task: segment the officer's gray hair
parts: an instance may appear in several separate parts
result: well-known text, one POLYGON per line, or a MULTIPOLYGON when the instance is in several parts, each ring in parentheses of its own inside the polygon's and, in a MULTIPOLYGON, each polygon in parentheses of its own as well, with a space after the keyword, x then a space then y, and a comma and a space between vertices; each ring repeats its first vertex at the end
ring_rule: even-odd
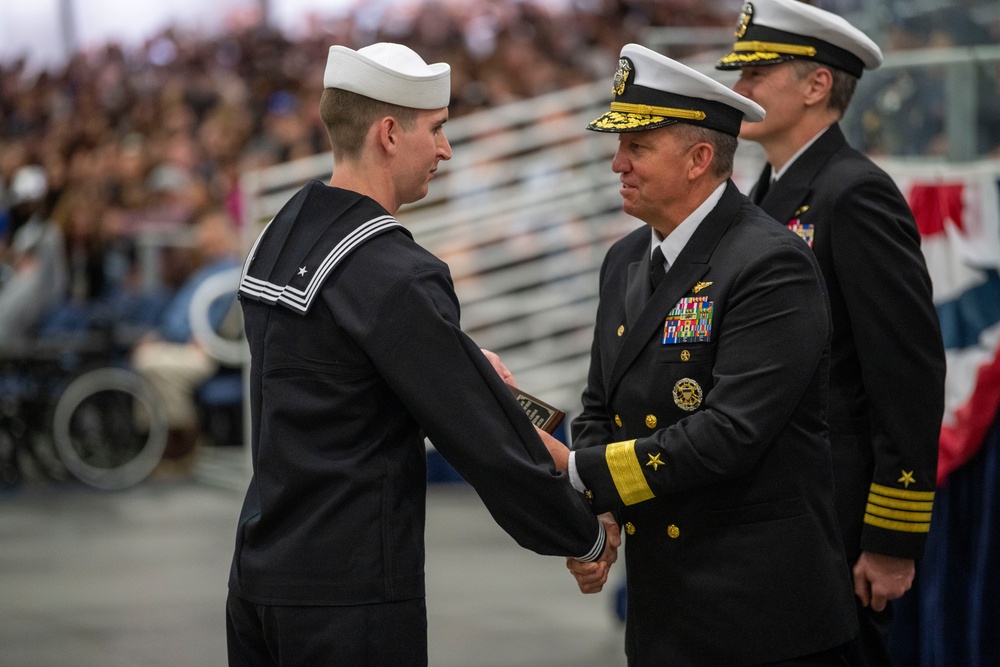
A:
POLYGON ((712 129, 682 122, 675 125, 691 146, 702 142, 710 144, 715 152, 712 163, 712 173, 716 178, 724 180, 730 177, 733 171, 735 153, 738 143, 737 137, 712 129))

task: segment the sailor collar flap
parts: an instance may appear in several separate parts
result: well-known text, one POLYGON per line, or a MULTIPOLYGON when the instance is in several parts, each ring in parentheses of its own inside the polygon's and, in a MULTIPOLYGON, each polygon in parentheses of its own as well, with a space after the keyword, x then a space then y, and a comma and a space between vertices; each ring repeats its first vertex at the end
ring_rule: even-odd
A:
POLYGON ((395 218, 373 200, 363 195, 327 186, 315 180, 310 182, 287 203, 264 229, 255 242, 244 265, 239 291, 240 296, 271 305, 279 304, 302 315, 307 314, 319 290, 337 265, 362 244, 378 235, 396 228, 405 229, 395 218))

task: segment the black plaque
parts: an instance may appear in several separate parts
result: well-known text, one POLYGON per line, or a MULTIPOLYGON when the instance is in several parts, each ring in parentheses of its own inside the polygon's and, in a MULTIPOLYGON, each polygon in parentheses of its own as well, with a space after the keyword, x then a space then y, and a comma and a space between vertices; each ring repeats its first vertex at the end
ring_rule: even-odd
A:
POLYGON ((517 388, 507 385, 534 425, 551 434, 558 427, 565 417, 565 413, 533 396, 517 388))

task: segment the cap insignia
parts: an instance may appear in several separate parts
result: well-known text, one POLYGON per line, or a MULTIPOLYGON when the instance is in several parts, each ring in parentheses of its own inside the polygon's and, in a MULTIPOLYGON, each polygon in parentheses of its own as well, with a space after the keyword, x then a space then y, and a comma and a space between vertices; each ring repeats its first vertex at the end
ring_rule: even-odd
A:
POLYGON ((741 14, 739 15, 735 32, 735 37, 740 40, 745 34, 751 22, 754 9, 752 4, 749 2, 745 2, 742 8, 741 14))
POLYGON ((631 63, 628 58, 620 58, 613 82, 613 91, 616 96, 621 96, 624 92, 630 73, 633 71, 631 63))
POLYGON ((688 378, 682 378, 675 383, 672 393, 675 404, 684 411, 690 412, 695 410, 701 405, 703 394, 702 389, 696 380, 688 378))

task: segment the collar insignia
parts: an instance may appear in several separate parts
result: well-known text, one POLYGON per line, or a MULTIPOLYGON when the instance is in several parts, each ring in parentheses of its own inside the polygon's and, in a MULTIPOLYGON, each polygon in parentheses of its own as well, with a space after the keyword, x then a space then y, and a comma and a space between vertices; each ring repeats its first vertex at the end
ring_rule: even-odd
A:
POLYGON ((299 268, 298 273, 299 276, 303 276, 307 273, 307 269, 304 266, 299 268))

